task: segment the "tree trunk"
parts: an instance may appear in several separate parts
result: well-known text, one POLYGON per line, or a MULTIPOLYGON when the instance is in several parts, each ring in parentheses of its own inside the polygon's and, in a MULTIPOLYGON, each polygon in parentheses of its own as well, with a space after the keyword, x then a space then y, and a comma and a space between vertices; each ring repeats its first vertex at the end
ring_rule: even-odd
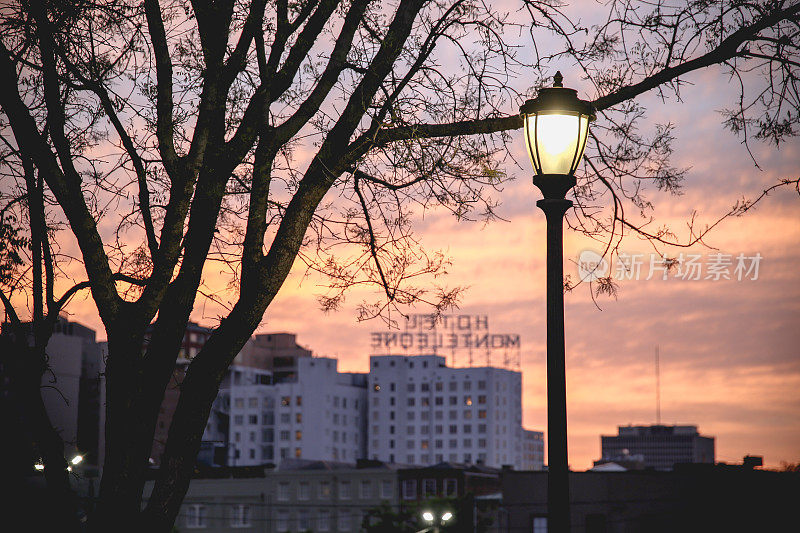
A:
POLYGON ((168 532, 173 526, 190 483, 197 455, 211 408, 219 390, 219 386, 230 364, 256 329, 264 310, 271 298, 262 293, 255 300, 261 300, 255 309, 247 305, 237 305, 216 331, 189 366, 181 387, 181 392, 170 428, 165 450, 155 484, 144 513, 142 526, 149 531, 168 532))

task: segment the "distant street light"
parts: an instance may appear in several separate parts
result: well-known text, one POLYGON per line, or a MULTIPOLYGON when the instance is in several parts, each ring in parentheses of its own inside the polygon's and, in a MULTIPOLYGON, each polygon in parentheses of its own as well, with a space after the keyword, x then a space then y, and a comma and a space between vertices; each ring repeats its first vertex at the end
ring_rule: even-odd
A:
POLYGON ((576 90, 562 87, 562 74, 558 71, 554 78, 554 87, 540 89, 537 98, 526 101, 521 108, 527 151, 536 174, 532 181, 542 192, 544 199, 538 200, 536 205, 545 213, 547 224, 547 377, 548 411, 548 531, 555 533, 569 532, 569 481, 567 437, 564 320, 563 243, 563 219, 566 212, 574 204, 565 198, 566 194, 576 183, 574 173, 583 155, 588 135, 589 122, 595 120, 595 113, 591 103, 578 99, 576 90))
POLYGON ((81 463, 84 459, 84 456, 80 455, 75 455, 71 460, 72 465, 77 465, 81 463))
POLYGON ((425 510, 422 514, 423 520, 432 526, 416 533, 432 531, 434 533, 439 533, 439 528, 451 520, 454 516, 451 511, 445 511, 437 517, 438 513, 432 510, 425 510))

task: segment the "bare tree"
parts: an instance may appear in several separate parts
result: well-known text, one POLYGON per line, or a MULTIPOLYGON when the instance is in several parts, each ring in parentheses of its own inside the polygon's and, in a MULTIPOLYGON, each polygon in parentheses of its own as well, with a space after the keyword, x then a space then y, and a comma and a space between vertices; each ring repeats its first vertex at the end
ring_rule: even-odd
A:
MULTIPOLYGON (((480 0, 432 1, 245 0, 43 1, 21 0, 3 8, 0 45, 0 74, 8 80, 1 89, 4 192, 20 182, 18 168, 30 162, 42 193, 32 212, 50 206, 49 232, 69 232, 76 240, 86 277, 66 292, 89 288, 108 336, 106 455, 98 511, 91 521, 99 531, 149 527, 164 532, 172 526, 186 491, 209 411, 227 368, 257 326, 298 258, 329 277, 331 290, 321 299, 324 308, 335 309, 350 286, 367 284, 379 288, 383 297, 361 307, 361 317, 385 316, 395 306, 426 302, 444 310, 455 303, 460 292, 430 283, 449 263, 444 255, 424 251, 410 229, 411 211, 443 206, 459 218, 493 218, 510 153, 506 148, 509 132, 522 126, 516 110, 528 92, 546 81, 553 63, 576 63, 596 88, 599 118, 579 179, 570 224, 613 245, 623 231, 636 231, 656 242, 673 242, 669 231, 649 232, 626 215, 625 208, 647 213, 646 185, 677 192, 684 171, 669 166, 671 125, 662 125, 650 136, 637 129, 646 112, 635 99, 651 89, 675 97, 687 73, 712 66, 742 81, 742 98, 728 116, 727 126, 744 136, 777 142, 796 133, 799 4, 785 1, 666 3, 611 2, 606 22, 589 30, 570 20, 560 0, 521 0, 518 11, 505 13, 480 0), (197 294, 215 298, 203 285, 203 267, 220 263, 228 274, 230 307, 187 370, 156 483, 145 509, 141 511, 144 476, 159 409, 197 294), (522 74, 535 79, 534 87, 513 88, 522 74), (558 53, 544 53, 544 43, 560 42, 558 53), (144 331, 152 324, 152 335, 143 353, 144 331), (745 82, 761 83, 752 94, 745 82)), ((33 245, 32 268, 48 264, 33 245)), ((32 284, 43 278, 41 272, 26 277, 32 284)))

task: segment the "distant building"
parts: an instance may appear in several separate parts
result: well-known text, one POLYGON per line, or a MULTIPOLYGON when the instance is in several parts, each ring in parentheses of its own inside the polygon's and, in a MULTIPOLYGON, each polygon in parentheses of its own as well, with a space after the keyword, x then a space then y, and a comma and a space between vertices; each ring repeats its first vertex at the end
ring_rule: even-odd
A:
POLYGON ((523 436, 521 390, 522 373, 501 368, 487 367, 452 368, 446 366, 444 357, 432 355, 408 356, 387 356, 370 357, 369 387, 368 456, 373 459, 417 465, 431 465, 445 462, 486 465, 498 468, 507 464, 519 468, 541 469, 541 464, 523 458, 523 446, 532 436, 523 436))
POLYGON ((522 470, 542 470, 544 461, 544 436, 543 432, 523 429, 522 436, 522 462, 520 468, 522 470))
MULTIPOLYGON (((384 503, 395 509, 399 509, 398 475, 396 466, 374 462, 352 464, 324 461, 286 460, 279 469, 263 469, 258 476, 245 479, 235 478, 192 480, 175 524, 181 531, 199 529, 209 533, 239 533, 245 531, 259 531, 279 533, 310 531, 319 532, 359 532, 365 512, 384 503)), ((149 493, 152 482, 148 482, 144 493, 149 493)))
POLYGON ((469 494, 476 496, 495 494, 501 492, 500 469, 476 465, 452 464, 447 462, 423 468, 405 468, 399 470, 401 504, 408 506, 411 502, 415 503, 437 498, 459 498, 469 494))
POLYGON ((619 426, 617 436, 601 436, 602 457, 606 459, 629 455, 642 455, 645 468, 664 470, 672 469, 674 465, 684 463, 715 463, 714 437, 701 436, 696 425, 678 426, 652 425, 650 426, 619 426))
MULTIPOLYGON (((298 367, 297 360, 304 357, 311 357, 311 351, 296 344, 296 335, 287 333, 269 333, 257 335, 249 339, 232 364, 242 368, 247 367, 262 370, 262 374, 268 375, 271 384, 273 373, 277 372, 278 379, 295 379, 298 367)), ((193 322, 189 322, 182 340, 174 372, 170 379, 159 411, 150 458, 152 464, 159 464, 166 442, 171 421, 177 405, 180 393, 180 387, 190 362, 199 352, 213 332, 212 328, 203 327, 193 322)), ((203 446, 202 457, 206 460, 215 453, 226 455, 225 451, 214 451, 224 444, 206 442, 203 446)), ((217 456, 218 464, 228 464, 227 459, 221 459, 217 456)), ((149 338, 149 330, 145 337, 145 344, 149 338)))
POLYGON ((214 463, 232 466, 246 466, 270 463, 279 464, 284 460, 304 458, 327 461, 355 461, 365 457, 366 374, 339 373, 335 358, 297 357, 295 369, 275 383, 270 371, 241 366, 232 366, 226 375, 212 409, 203 438, 206 444, 205 457, 214 456, 214 463), (224 462, 219 461, 221 455, 225 457, 224 462))
POLYGON ((70 321, 64 317, 59 317, 46 349, 49 369, 42 378, 42 397, 53 427, 58 431, 65 444, 65 455, 68 460, 76 454, 83 454, 88 465, 102 465, 104 450, 105 391, 103 374, 105 366, 104 357, 104 343, 96 343, 96 332, 80 323, 70 321))
POLYGON ((275 381, 295 378, 298 368, 298 359, 312 357, 312 351, 297 344, 295 334, 287 333, 268 333, 257 335, 249 340, 234 360, 233 364, 268 370, 273 374, 275 381))
POLYGON ((355 533, 362 531, 361 525, 366 512, 384 502, 394 508, 398 508, 398 472, 395 466, 378 462, 362 461, 357 465, 332 462, 303 462, 285 461, 280 468, 267 474, 267 494, 271 502, 273 529, 276 533, 295 531, 310 531, 319 532, 334 531, 355 533))
MULTIPOLYGON (((800 474, 754 470, 748 467, 705 464, 690 464, 676 467, 673 471, 570 472, 571 531, 590 533, 632 532, 661 533, 682 532, 689 533, 703 533, 711 531, 790 531, 796 523, 797 502, 800 498, 800 474)), ((543 533, 547 532, 547 472, 503 471, 502 476, 503 506, 505 510, 493 532, 524 531, 543 533)))

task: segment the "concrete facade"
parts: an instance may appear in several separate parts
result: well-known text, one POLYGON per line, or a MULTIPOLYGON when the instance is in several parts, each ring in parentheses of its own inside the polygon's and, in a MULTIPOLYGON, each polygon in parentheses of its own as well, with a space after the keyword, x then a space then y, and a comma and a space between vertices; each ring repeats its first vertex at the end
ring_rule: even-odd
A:
POLYGON ((338 373, 336 360, 330 358, 302 357, 297 359, 294 374, 274 383, 270 371, 241 366, 232 366, 222 383, 204 434, 203 441, 225 451, 213 453, 216 459, 222 452, 225 458, 224 462, 214 461, 229 466, 250 466, 270 463, 279 464, 284 460, 304 458, 327 461, 355 461, 365 457, 366 376, 362 374, 338 373))
MULTIPOLYGON (((359 532, 364 514, 367 510, 380 506, 384 502, 395 508, 399 508, 397 471, 393 466, 378 464, 357 465, 320 461, 287 460, 281 469, 265 469, 263 477, 244 479, 196 479, 192 481, 176 521, 176 527, 181 531, 201 530, 210 533, 227 533, 249 531, 276 533, 311 531, 315 532, 359 532)), ((152 489, 152 482, 148 482, 145 489, 146 494, 152 489)))
POLYGON ((522 427, 521 373, 494 367, 451 368, 446 366, 444 357, 432 355, 416 356, 371 356, 368 392, 369 407, 368 436, 368 458, 423 466, 446 462, 486 465, 499 468, 503 465, 512 465, 518 469, 526 467, 541 468, 541 464, 534 464, 523 459, 524 431, 522 427))

